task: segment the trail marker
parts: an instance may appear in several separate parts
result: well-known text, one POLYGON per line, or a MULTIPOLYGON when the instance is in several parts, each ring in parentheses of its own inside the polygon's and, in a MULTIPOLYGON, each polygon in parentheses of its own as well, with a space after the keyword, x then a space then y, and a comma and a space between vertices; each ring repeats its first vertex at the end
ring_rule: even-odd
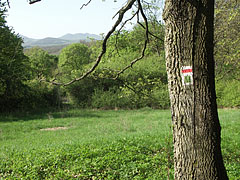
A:
POLYGON ((193 83, 193 75, 192 66, 183 66, 181 71, 182 77, 182 84, 185 85, 192 85, 193 83))

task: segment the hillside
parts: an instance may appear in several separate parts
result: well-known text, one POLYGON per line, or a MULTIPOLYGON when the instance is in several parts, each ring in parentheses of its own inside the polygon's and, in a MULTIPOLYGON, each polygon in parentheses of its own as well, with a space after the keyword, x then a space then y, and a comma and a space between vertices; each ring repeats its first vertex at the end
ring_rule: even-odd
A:
POLYGON ((91 39, 100 40, 101 38, 101 36, 93 34, 85 33, 78 33, 74 34, 66 34, 58 38, 48 37, 41 39, 35 39, 25 36, 21 35, 24 41, 23 47, 28 48, 36 46, 44 47, 49 46, 61 46, 78 42, 83 41, 89 42, 91 39))

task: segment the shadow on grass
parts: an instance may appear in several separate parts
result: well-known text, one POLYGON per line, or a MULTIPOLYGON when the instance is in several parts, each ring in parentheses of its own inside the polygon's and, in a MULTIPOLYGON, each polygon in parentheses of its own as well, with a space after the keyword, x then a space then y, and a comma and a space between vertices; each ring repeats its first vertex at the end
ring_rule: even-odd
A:
POLYGON ((71 118, 69 117, 75 118, 79 117, 84 118, 84 117, 89 118, 99 118, 103 117, 96 111, 90 110, 83 110, 75 109, 77 110, 71 109, 66 110, 46 109, 43 109, 39 110, 24 112, 18 112, 6 113, 0 114, 0 122, 6 122, 25 121, 38 120, 42 119, 41 120, 47 119, 46 120, 58 118, 71 118))

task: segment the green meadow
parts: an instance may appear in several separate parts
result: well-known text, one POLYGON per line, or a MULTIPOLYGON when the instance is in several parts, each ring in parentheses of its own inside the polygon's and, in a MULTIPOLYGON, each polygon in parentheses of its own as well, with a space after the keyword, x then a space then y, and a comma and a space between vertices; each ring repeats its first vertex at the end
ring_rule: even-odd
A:
MULTIPOLYGON (((173 179, 173 164, 171 114, 169 110, 155 110, 148 108, 137 110, 76 110, 68 110, 59 112, 25 113, 17 113, 5 115, 0 115, 0 179, 108 179, 148 179, 152 180, 157 179, 173 179)), ((226 167, 228 172, 229 178, 233 180, 240 179, 240 110, 220 109, 219 113, 222 129, 222 150, 226 167)))

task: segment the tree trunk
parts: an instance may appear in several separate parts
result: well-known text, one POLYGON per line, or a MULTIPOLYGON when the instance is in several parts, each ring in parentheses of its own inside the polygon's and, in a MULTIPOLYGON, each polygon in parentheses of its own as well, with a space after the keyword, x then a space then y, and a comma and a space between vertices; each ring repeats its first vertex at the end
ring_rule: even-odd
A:
POLYGON ((223 162, 220 145, 221 143, 221 129, 218 117, 216 101, 214 74, 213 39, 214 0, 165 0, 165 7, 163 15, 166 27, 165 43, 166 59, 166 64, 168 76, 168 81, 171 104, 173 127, 174 157, 175 179, 184 180, 227 180, 228 178, 223 162))

